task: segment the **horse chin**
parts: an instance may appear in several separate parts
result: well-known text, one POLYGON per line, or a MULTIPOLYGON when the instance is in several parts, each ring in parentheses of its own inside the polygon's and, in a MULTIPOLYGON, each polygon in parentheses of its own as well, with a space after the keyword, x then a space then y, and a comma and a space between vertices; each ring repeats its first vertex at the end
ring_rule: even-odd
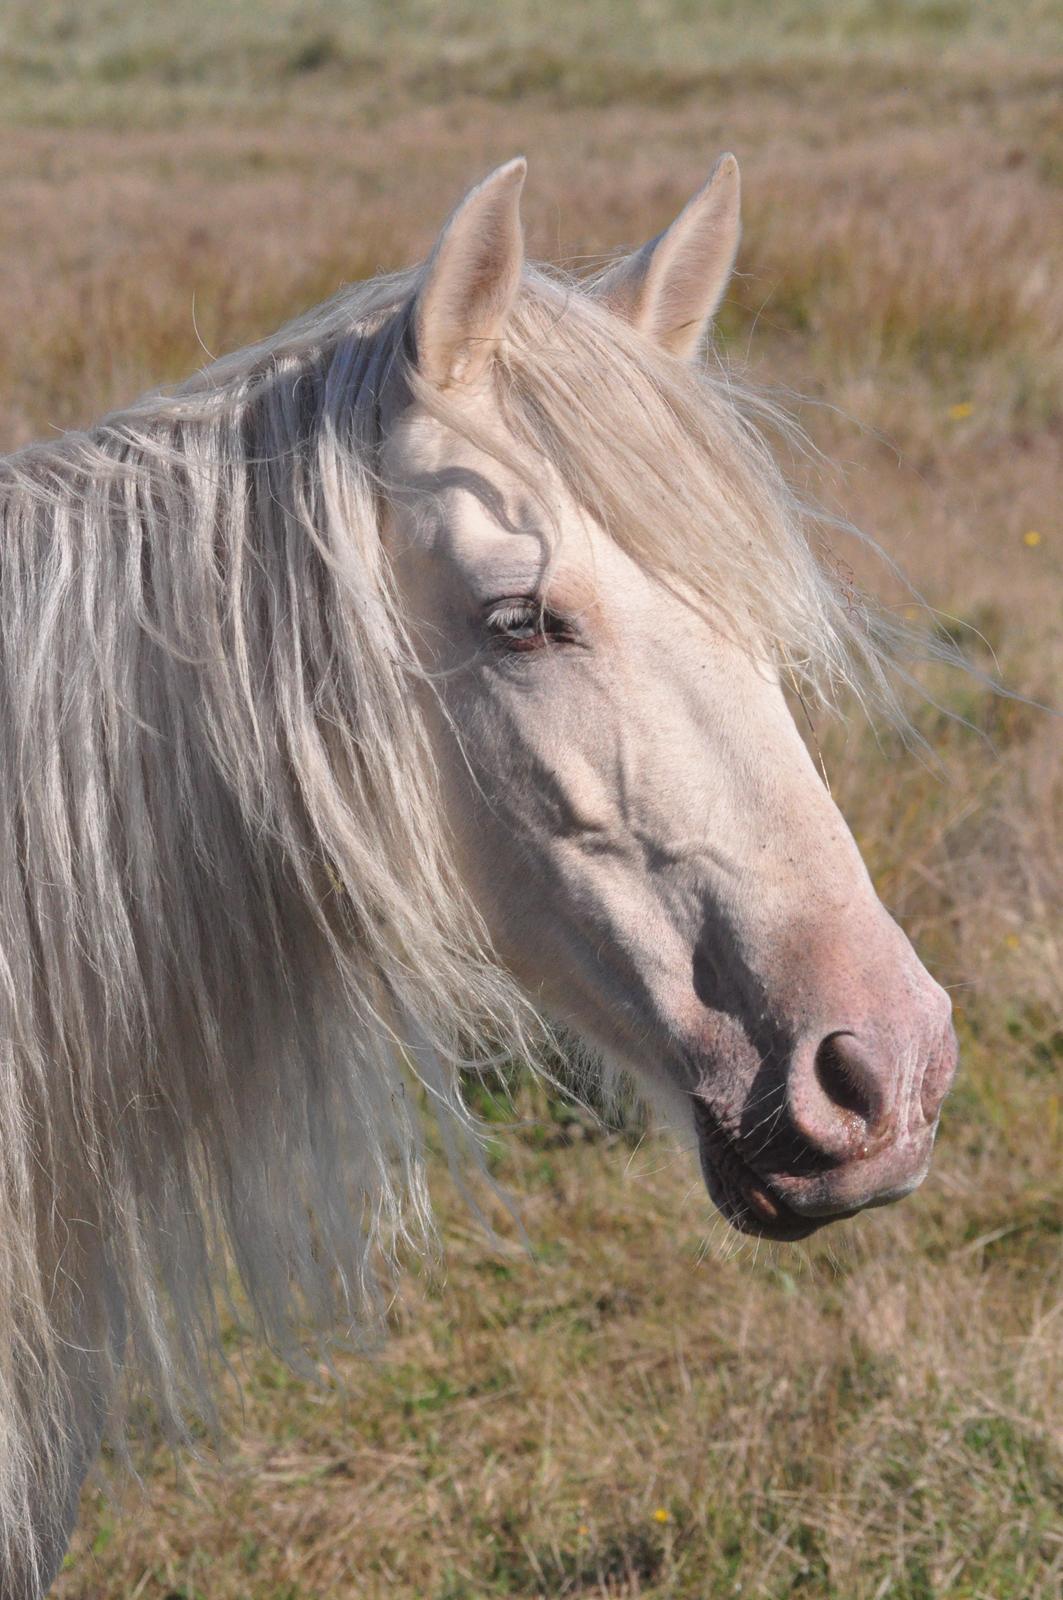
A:
POLYGON ((781 1242, 796 1242, 808 1237, 839 1217, 835 1216, 806 1217, 795 1212, 760 1180, 750 1176, 749 1180, 733 1186, 720 1178, 719 1174, 703 1157, 703 1171, 710 1196, 722 1216, 735 1231, 755 1237, 781 1242))
POLYGON ((808 1215, 796 1212, 740 1154, 735 1144, 702 1101, 695 1099, 694 1104, 701 1168, 710 1197, 729 1225, 740 1233, 781 1242, 796 1242, 808 1237, 830 1223, 856 1214, 856 1208, 830 1214, 808 1215))

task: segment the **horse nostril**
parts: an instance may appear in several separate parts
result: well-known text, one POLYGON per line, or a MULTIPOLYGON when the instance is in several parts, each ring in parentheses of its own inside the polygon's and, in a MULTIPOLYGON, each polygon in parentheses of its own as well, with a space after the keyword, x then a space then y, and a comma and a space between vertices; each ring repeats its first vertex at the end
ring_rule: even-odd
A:
POLYGON ((950 1026, 946 1038, 927 1066, 920 1088, 920 1108, 926 1124, 933 1124, 939 1115, 942 1103, 952 1083, 957 1065, 957 1043, 955 1034, 950 1026))
POLYGON ((850 1030, 836 1030, 796 1051, 792 1061, 788 1097, 790 1116, 794 1129, 817 1155, 838 1162, 864 1158, 878 1149, 891 1132, 892 1124, 889 1076, 885 1060, 877 1060, 871 1049, 850 1030))
POLYGON ((839 1113, 859 1118, 868 1132, 872 1132, 882 1115, 882 1095, 871 1067, 853 1033, 838 1031, 825 1037, 816 1051, 814 1069, 819 1085, 830 1104, 839 1113))

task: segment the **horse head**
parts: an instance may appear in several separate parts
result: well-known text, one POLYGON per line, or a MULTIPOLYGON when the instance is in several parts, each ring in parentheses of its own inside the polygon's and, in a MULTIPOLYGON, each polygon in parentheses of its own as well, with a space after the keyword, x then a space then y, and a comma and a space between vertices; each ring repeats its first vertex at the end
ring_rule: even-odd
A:
POLYGON ((832 1219, 906 1195, 924 1178, 956 1056, 949 1001, 879 900, 852 836, 805 747, 783 688, 810 631, 838 632, 845 604, 794 528, 786 496, 763 451, 698 358, 705 332, 726 289, 739 239, 738 165, 727 155, 671 227, 579 292, 528 274, 518 208, 525 164, 506 164, 466 197, 443 230, 416 290, 409 333, 412 374, 387 426, 385 543, 424 671, 420 695, 441 777, 442 806, 462 874, 501 960, 536 1004, 624 1070, 695 1137, 711 1196, 736 1228, 777 1238, 799 1238, 832 1219))

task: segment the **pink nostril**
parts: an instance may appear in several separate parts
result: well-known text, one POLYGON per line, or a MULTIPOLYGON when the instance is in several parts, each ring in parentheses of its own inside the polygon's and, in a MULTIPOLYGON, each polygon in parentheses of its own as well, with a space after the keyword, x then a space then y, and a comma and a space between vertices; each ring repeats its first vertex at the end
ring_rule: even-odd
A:
POLYGON ((937 1118, 943 1101, 952 1083, 956 1069, 958 1052, 955 1034, 950 1027, 941 1048, 931 1059, 926 1069, 920 1089, 920 1108, 927 1124, 933 1124, 937 1118))
POLYGON ((881 1083, 863 1046, 852 1032, 840 1030, 823 1037, 813 1053, 799 1052, 793 1063, 789 1093, 790 1111, 795 1127, 816 1152, 839 1160, 864 1155, 887 1132, 886 1099, 881 1083))

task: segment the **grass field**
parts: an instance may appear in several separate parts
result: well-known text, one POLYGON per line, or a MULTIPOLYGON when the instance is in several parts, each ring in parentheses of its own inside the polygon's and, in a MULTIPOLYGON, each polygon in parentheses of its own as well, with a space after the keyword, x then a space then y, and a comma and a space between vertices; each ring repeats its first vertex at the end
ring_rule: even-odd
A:
MULTIPOLYGON (((928 682, 938 703, 913 706, 940 768, 855 722, 817 728, 831 779, 886 899, 956 1000, 964 1060, 930 1180, 916 1197, 796 1247, 736 1247, 714 1220, 691 1160, 654 1135, 605 1130, 530 1084, 517 1089, 518 1128, 485 1092, 495 1173, 518 1199, 531 1253, 502 1212, 492 1246, 439 1170, 442 1266, 411 1269, 390 1311, 390 1341, 369 1359, 339 1356, 336 1374, 296 1377, 231 1323, 223 1404, 231 1448, 178 1462, 148 1437, 139 1485, 109 1471, 86 1491, 82 1525, 57 1591, 63 1600, 481 1600, 496 1596, 741 1597, 774 1600, 1057 1600, 1063 1585, 1061 1190, 1063 738, 1059 721, 959 676, 928 682)), ((76 421, 262 333, 344 281, 417 258, 462 186, 514 152, 530 157, 526 220, 535 253, 572 261, 638 242, 668 221, 725 147, 739 154, 747 193, 745 240, 720 334, 733 360, 759 384, 800 393, 799 416, 835 467, 797 464, 821 499, 876 536, 976 659, 1029 699, 1063 705, 1063 13, 1055 0, 665 0, 327 4, 8 0, 1 19, 0 434, 6 448, 76 421)), ((896 602, 897 584, 839 537, 839 552, 896 602)))

